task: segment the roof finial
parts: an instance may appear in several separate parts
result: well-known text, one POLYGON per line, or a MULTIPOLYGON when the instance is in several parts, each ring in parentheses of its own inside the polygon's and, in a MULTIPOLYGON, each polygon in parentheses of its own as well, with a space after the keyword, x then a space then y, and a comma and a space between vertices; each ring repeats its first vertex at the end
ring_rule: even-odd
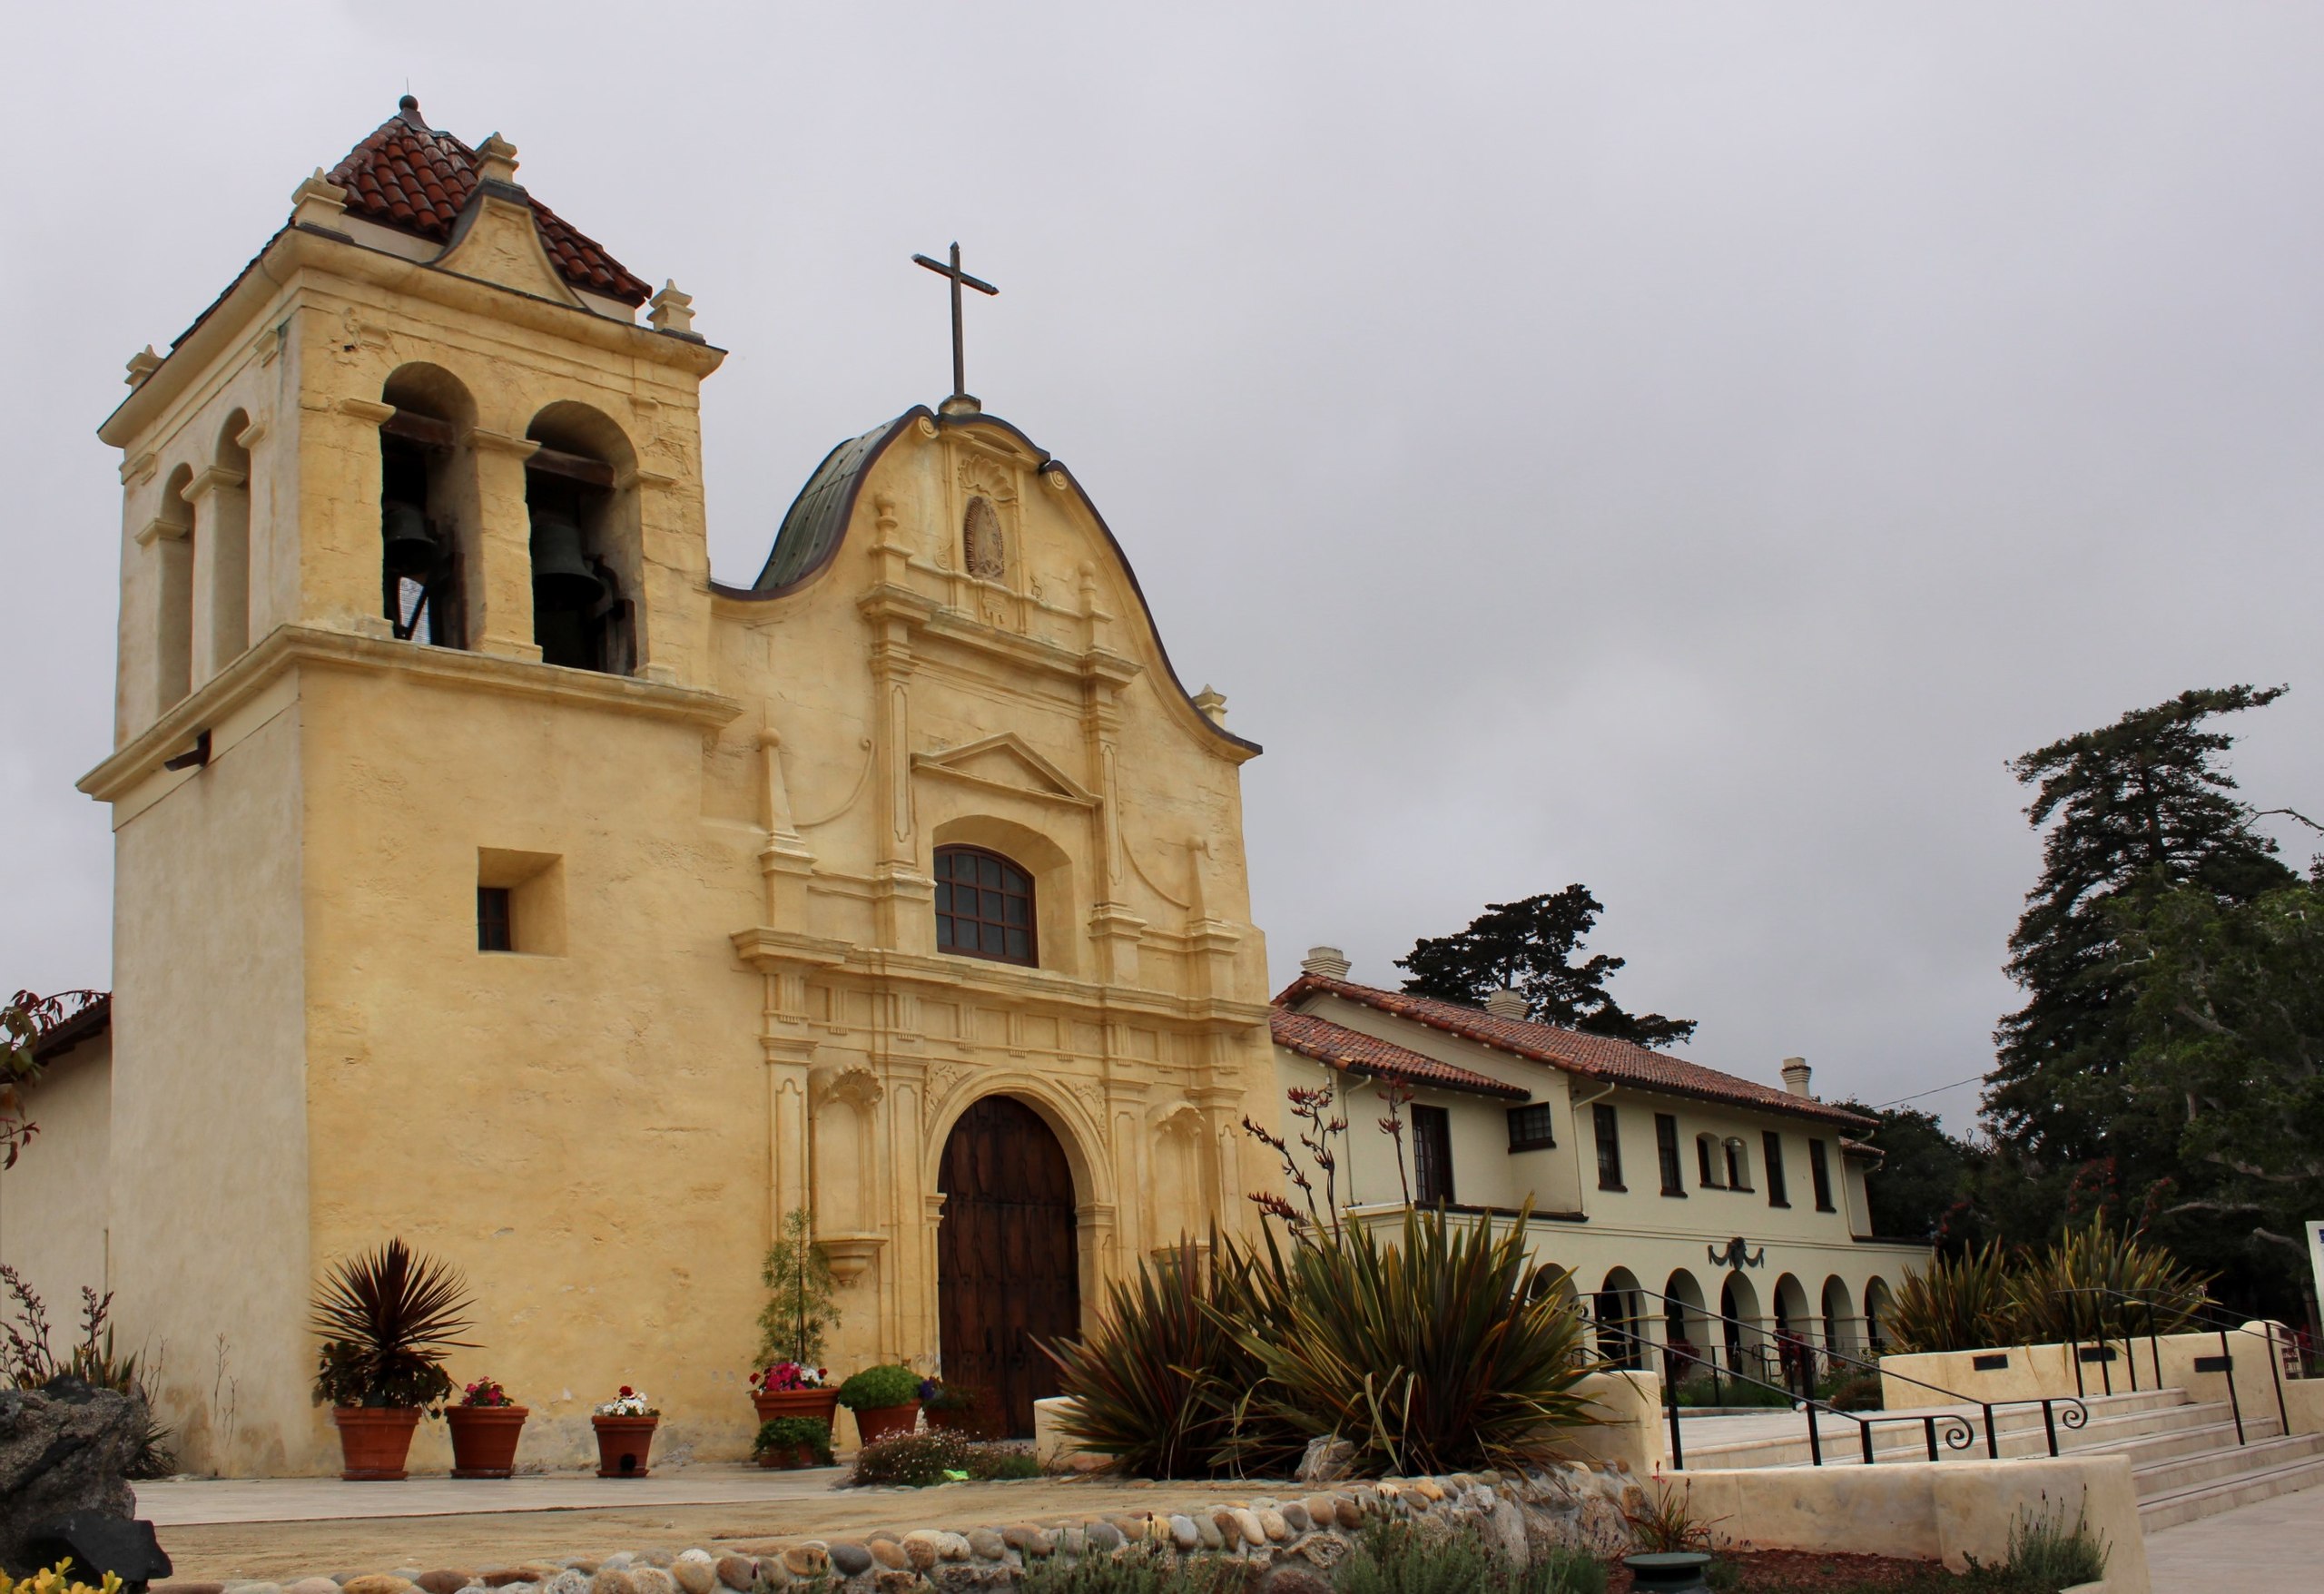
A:
POLYGON ((407 92, 399 101, 399 110, 400 117, 412 126, 424 131, 430 131, 421 116, 418 99, 412 94, 407 92))

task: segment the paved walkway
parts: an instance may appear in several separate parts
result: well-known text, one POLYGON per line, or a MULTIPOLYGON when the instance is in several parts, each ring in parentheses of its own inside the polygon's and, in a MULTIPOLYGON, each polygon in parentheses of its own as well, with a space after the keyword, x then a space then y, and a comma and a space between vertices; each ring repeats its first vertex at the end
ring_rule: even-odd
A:
POLYGON ((2230 1589, 2313 1589, 2324 1587, 2324 1491, 2310 1490, 2290 1493, 2145 1535, 2154 1594, 2218 1594, 2230 1589))
POLYGON ((446 1476, 417 1476, 399 1482, 348 1482, 332 1477, 152 1481, 134 1486, 140 1514, 161 1527, 219 1524, 443 1516, 557 1510, 751 1503, 824 1496, 843 1473, 842 1467, 778 1471, 741 1465, 703 1464, 656 1471, 642 1479, 602 1479, 586 1472, 549 1473, 501 1480, 455 1480, 446 1476))

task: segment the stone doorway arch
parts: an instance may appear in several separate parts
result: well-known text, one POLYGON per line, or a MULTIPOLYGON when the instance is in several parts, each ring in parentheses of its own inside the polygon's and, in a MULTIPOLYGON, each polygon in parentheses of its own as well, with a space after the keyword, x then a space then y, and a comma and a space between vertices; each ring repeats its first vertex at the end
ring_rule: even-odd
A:
POLYGON ((1033 1402, 1059 1393, 1058 1372, 1038 1342, 1076 1337, 1080 1331, 1077 1196, 1069 1160, 1057 1134, 1035 1108, 1018 1097, 993 1094, 973 1103, 951 1127, 939 1164, 938 1186, 944 1197, 937 1238, 939 1325, 942 1371, 948 1383, 979 1392, 980 1419, 1009 1437, 1033 1434, 1033 1402))

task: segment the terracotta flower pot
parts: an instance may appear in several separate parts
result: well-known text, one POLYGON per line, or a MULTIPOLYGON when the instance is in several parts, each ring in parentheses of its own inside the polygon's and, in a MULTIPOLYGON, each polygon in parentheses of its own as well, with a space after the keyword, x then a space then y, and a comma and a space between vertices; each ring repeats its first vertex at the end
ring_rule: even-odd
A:
POLYGON ((810 1468, 820 1464, 812 1446, 798 1445, 788 1449, 761 1451, 757 1457, 758 1464, 763 1468, 785 1470, 797 1470, 810 1468))
POLYGON ((421 1412, 416 1408, 333 1408, 333 1419, 340 1433, 343 1460, 342 1478, 347 1481, 402 1481, 407 1477, 406 1463, 409 1445, 421 1412))
POLYGON ((837 1388, 827 1388, 753 1392, 752 1399, 761 1423, 783 1417, 799 1416, 819 1419, 829 1425, 833 1423, 837 1408, 837 1388))
POLYGON ((660 1419, 654 1417, 622 1417, 594 1415, 592 1419, 600 1452, 598 1476, 607 1478, 641 1478, 647 1475, 652 1437, 660 1419))
POLYGON ((887 1439, 911 1434, 914 1430, 921 1407, 918 1400, 898 1406, 862 1410, 855 1412, 861 1441, 867 1445, 887 1439))
POLYGON ((454 1459, 452 1477, 468 1479, 511 1477, 520 1432, 529 1412, 523 1406, 448 1406, 443 1413, 450 1432, 454 1459))

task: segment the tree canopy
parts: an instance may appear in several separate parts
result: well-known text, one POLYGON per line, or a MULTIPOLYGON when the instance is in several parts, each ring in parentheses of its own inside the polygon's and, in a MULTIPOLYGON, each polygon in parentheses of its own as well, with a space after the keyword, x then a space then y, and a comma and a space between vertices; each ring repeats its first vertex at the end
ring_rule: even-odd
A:
POLYGON ((1559 892, 1536 895, 1510 903, 1490 904, 1468 927, 1449 936, 1421 939, 1396 966, 1407 971, 1404 991, 1481 1007, 1495 989, 1509 988, 1526 999, 1528 1018, 1652 1047, 1685 1042, 1698 1028, 1695 1020, 1626 1012, 1605 989, 1608 979, 1625 966, 1625 959, 1601 953, 1574 961, 1603 908, 1586 886, 1575 882, 1559 892))

